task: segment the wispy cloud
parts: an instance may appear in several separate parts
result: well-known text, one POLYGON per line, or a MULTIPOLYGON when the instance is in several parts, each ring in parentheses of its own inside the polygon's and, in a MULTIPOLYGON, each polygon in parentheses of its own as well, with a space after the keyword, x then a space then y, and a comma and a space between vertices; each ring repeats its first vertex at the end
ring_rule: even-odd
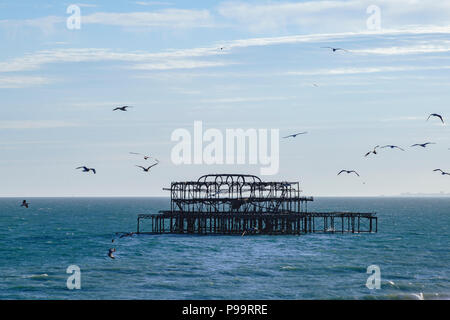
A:
POLYGON ((272 32, 294 26, 319 30, 324 26, 330 24, 330 20, 341 20, 341 26, 348 22, 340 19, 343 13, 339 14, 338 10, 345 8, 347 10, 355 5, 354 1, 349 2, 339 1, 308 1, 298 3, 290 2, 272 3, 274 2, 262 3, 230 2, 226 2, 219 5, 218 10, 219 14, 227 19, 234 20, 236 27, 243 27, 253 32, 272 32), (317 19, 317 15, 326 15, 328 11, 328 20, 321 19, 317 19), (330 15, 330 10, 333 10, 334 14, 330 15))
POLYGON ((421 120, 424 121, 424 116, 404 116, 400 117, 386 118, 379 120, 382 122, 392 122, 409 121, 417 121, 421 120))
POLYGON ((81 22, 83 24, 96 24, 116 26, 127 27, 158 27, 181 28, 188 28, 209 27, 213 27, 213 19, 209 11, 205 9, 201 10, 175 9, 164 9, 159 11, 147 12, 113 13, 109 12, 99 12, 88 15, 83 15, 81 22))
MULTIPOLYGON (((262 1, 254 2, 225 1, 218 4, 215 8, 193 9, 166 8, 157 10, 129 12, 96 12, 88 14, 82 12, 81 19, 82 24, 95 24, 128 28, 147 28, 162 27, 170 29, 175 28, 208 28, 224 27, 249 30, 253 32, 277 34, 287 31, 308 34, 348 32, 361 32, 368 31, 366 22, 370 15, 366 12, 368 7, 374 4, 380 7, 381 13, 381 30, 430 28, 449 27, 450 1, 422 0, 319 0, 321 1, 283 2, 262 1)), ((56 23, 65 23, 66 16, 50 16, 33 19, 21 20, 0 20, 0 26, 34 26, 46 31, 53 30, 56 23)), ((145 7, 174 5, 170 2, 160 1, 136 1, 135 4, 145 7)), ((83 7, 95 7, 95 4, 79 3, 83 7)))
MULTIPOLYGON (((97 12, 89 14, 85 14, 81 13, 81 25, 88 24, 94 24, 112 26, 117 26, 127 28, 145 28, 162 27, 170 29, 179 28, 196 28, 215 27, 214 19, 209 10, 205 9, 183 9, 169 8, 160 10, 148 11, 126 12, 97 12)), ((31 19, 14 19, 0 20, 0 27, 15 31, 22 27, 30 27, 37 28, 47 34, 55 31, 58 24, 63 28, 67 18, 66 16, 48 16, 31 19)), ((81 4, 78 5, 82 7, 92 7, 95 5, 81 4)))
POLYGON ((44 77, 36 76, 0 76, 0 88, 21 88, 39 85, 43 85, 48 84, 52 82, 52 80, 44 77))
POLYGON ((385 29, 377 31, 343 32, 306 34, 274 37, 262 37, 242 39, 230 41, 223 44, 227 49, 258 46, 265 46, 302 43, 317 43, 336 42, 360 39, 364 39, 377 38, 381 36, 414 36, 435 34, 440 35, 446 35, 450 34, 450 25, 448 26, 423 26, 392 29, 385 29))
POLYGON ((347 67, 343 68, 321 69, 314 70, 296 71, 289 71, 284 74, 291 75, 307 76, 326 75, 343 75, 366 74, 374 73, 393 72, 418 71, 431 70, 437 70, 450 69, 450 66, 424 66, 426 67, 418 66, 380 66, 376 67, 347 67))
POLYGON ((252 3, 242 2, 224 2, 219 5, 218 11, 220 15, 235 22, 235 26, 239 28, 243 27, 253 32, 271 32, 295 28, 304 32, 310 32, 314 33, 331 31, 340 32, 354 30, 359 31, 367 29, 366 22, 369 16, 366 11, 369 6, 375 4, 381 9, 381 25, 385 28, 396 28, 408 25, 447 25, 450 8, 449 1, 419 0, 376 0, 324 0, 322 1, 285 2, 256 2, 252 3))
POLYGON ((381 55, 397 55, 418 54, 441 53, 450 52, 450 41, 442 40, 437 43, 433 43, 432 41, 427 41, 427 43, 423 43, 415 45, 409 46, 400 46, 373 48, 361 49, 351 50, 352 53, 372 54, 381 55))
MULTIPOLYGON (((27 71, 39 69, 43 64, 57 63, 80 62, 114 61, 131 62, 138 63, 153 62, 155 67, 158 68, 157 63, 160 63, 159 67, 164 66, 167 70, 170 64, 177 68, 183 63, 187 64, 187 62, 179 59, 213 55, 217 54, 217 48, 200 48, 181 50, 173 50, 156 53, 150 53, 141 51, 129 52, 122 52, 99 48, 83 48, 81 49, 66 49, 44 50, 4 62, 0 62, 0 72, 8 72, 27 71)), ((199 62, 198 65, 203 67, 207 64, 199 62)), ((224 63, 217 62, 215 65, 224 65, 224 63)), ((191 62, 191 68, 195 66, 195 62, 191 62)))
POLYGON ((23 19, 25 20, 12 19, 0 20, 0 27, 5 28, 11 32, 17 32, 18 29, 23 27, 36 28, 45 34, 51 33, 55 31, 56 24, 61 24, 59 23, 65 22, 65 18, 57 16, 48 16, 46 17, 37 18, 31 19, 23 19))
POLYGON ((183 69, 189 69, 211 67, 215 67, 231 65, 236 63, 228 62, 207 61, 185 60, 168 60, 170 61, 142 64, 138 64, 131 66, 132 69, 139 70, 160 70, 183 69))

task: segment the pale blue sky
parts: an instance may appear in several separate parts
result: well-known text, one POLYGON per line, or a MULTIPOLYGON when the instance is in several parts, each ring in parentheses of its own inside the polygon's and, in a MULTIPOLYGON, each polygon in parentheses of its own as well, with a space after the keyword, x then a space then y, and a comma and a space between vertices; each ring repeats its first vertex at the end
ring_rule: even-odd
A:
POLYGON ((436 111, 450 122, 450 2, 429 0, 269 1, 230 2, 224 1, 170 1, 95 1, 78 3, 81 9, 81 30, 70 30, 66 28, 67 7, 75 2, 49 1, 0 1, 0 95, 2 99, 0 110, 0 196, 140 196, 165 194, 162 188, 177 180, 195 179, 202 174, 228 172, 259 174, 259 165, 242 166, 172 165, 169 154, 175 143, 170 140, 171 132, 178 128, 192 129, 194 120, 202 120, 205 128, 279 128, 281 136, 300 131, 309 131, 308 135, 280 141, 280 172, 263 180, 298 180, 307 195, 394 195, 406 192, 450 192, 450 177, 431 172, 435 167, 450 171, 450 128, 435 119, 426 122, 427 115, 436 111), (147 163, 132 155, 129 151, 153 154, 162 162, 146 175, 133 165, 147 163), (368 30, 366 8, 373 4, 381 8, 381 31, 368 30), (407 151, 385 150, 375 157, 363 158, 364 154, 378 144, 397 144, 407 151), (73 169, 82 164, 98 169, 96 175, 82 173, 73 169), (356 169, 362 176, 335 176, 342 169, 356 169), (426 149, 412 149, 410 145, 429 141, 438 143, 426 149), (113 107, 124 104, 136 106, 128 112, 111 112, 113 107), (321 46, 346 47, 350 51, 332 53, 321 46))

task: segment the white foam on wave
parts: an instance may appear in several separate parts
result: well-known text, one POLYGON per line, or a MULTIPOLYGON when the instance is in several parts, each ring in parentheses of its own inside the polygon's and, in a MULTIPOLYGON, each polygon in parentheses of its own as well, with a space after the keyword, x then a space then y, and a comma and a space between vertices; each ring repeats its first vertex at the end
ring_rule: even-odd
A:
POLYGON ((422 292, 418 294, 413 293, 412 296, 414 297, 418 299, 416 300, 424 300, 424 296, 422 292))
POLYGON ((41 278, 45 278, 48 277, 48 274, 44 273, 45 274, 40 274, 32 275, 28 276, 28 278, 37 279, 41 278))

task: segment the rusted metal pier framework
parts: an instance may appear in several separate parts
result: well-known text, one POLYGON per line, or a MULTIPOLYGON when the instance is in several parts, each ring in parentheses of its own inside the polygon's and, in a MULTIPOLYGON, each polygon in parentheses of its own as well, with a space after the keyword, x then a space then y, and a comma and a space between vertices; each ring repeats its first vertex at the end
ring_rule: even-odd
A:
POLYGON ((169 211, 161 211, 157 214, 142 214, 138 216, 137 225, 137 233, 146 233, 161 234, 168 233, 191 234, 228 234, 232 235, 255 234, 301 234, 322 232, 327 233, 348 233, 377 232, 377 218, 375 213, 335 212, 307 212, 307 204, 314 198, 302 196, 298 182, 264 182, 256 176, 251 175, 222 174, 218 175, 207 175, 200 177, 197 181, 177 182, 172 182, 170 188, 166 188, 171 194, 171 207, 169 211), (142 220, 151 220, 151 231, 143 232, 142 220))

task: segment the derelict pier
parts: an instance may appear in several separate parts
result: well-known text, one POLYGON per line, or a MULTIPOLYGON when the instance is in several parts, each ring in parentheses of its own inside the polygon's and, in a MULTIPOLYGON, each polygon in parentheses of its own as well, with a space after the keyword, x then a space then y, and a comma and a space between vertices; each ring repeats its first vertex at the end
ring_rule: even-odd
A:
POLYGON ((312 197, 302 196, 298 182, 264 182, 258 176, 235 174, 215 174, 202 176, 196 181, 172 182, 170 188, 164 189, 171 192, 171 208, 167 211, 161 211, 157 214, 139 214, 137 221, 137 233, 164 234, 197 234, 248 235, 255 234, 278 235, 296 235, 321 232, 326 233, 372 233, 378 231, 378 221, 375 213, 350 212, 308 212, 307 208, 308 202, 314 201, 312 197), (145 221, 150 222, 149 230, 144 232, 145 221))

